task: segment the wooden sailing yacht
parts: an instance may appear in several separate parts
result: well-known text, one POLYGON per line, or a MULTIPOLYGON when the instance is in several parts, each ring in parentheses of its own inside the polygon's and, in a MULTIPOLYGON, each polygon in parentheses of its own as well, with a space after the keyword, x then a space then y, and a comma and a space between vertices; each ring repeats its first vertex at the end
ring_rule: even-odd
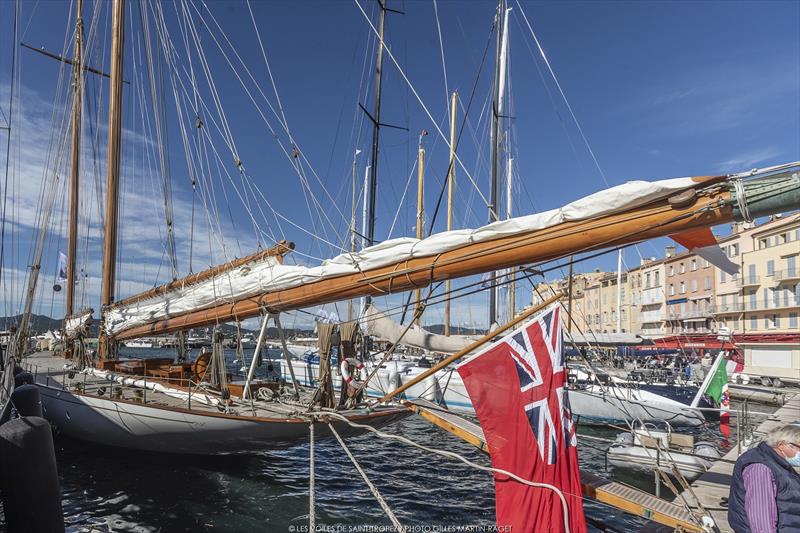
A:
MULTIPOLYGON (((705 176, 649 182, 631 182, 599 192, 547 212, 497 221, 476 229, 447 231, 421 239, 404 238, 374 243, 360 251, 343 254, 312 267, 285 264, 282 258, 294 248, 286 242, 115 302, 114 298, 120 162, 124 0, 114 0, 108 166, 99 357, 92 368, 78 357, 68 361, 49 353, 29 356, 25 362, 40 389, 48 419, 65 434, 93 442, 154 451, 207 454, 258 450, 275 443, 306 439, 310 426, 319 425, 319 435, 329 430, 311 410, 319 411, 317 394, 297 388, 284 392, 280 386, 253 382, 251 373, 238 389, 227 383, 219 339, 213 356, 192 363, 153 360, 119 361, 116 348, 119 342, 258 317, 263 320, 256 351, 263 345, 266 322, 282 312, 344 300, 412 290, 440 281, 557 259, 577 253, 629 244, 660 236, 682 234, 731 221, 747 219, 796 208, 800 205, 800 177, 796 165, 770 169, 749 180, 742 176, 705 176)), ((374 426, 386 425, 407 415, 410 411, 393 403, 363 403, 341 412, 347 419, 374 426)), ((345 434, 353 432, 345 421, 336 421, 336 430, 345 434)), ((321 349, 330 349, 330 337, 320 335, 321 349)), ((384 46, 380 35, 379 56, 384 46)))

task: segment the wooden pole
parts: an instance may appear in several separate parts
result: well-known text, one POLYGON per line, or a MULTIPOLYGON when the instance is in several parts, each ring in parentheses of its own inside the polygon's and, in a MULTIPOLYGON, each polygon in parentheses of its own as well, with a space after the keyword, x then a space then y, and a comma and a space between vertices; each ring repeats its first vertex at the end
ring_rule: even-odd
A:
POLYGON ((532 307, 521 314, 516 318, 488 333, 465 348, 447 358, 381 398, 378 403, 385 402, 400 394, 406 390, 454 362, 490 341, 500 334, 508 330, 560 299, 564 295, 560 291, 541 303, 532 307))
MULTIPOLYGON (((422 137, 420 135, 420 142, 418 150, 418 176, 417 199, 416 232, 417 239, 421 240, 423 236, 424 194, 424 167, 425 151, 421 144, 422 137)), ((419 326, 420 320, 421 291, 418 287, 415 292, 416 310, 415 321, 419 326)))
MULTIPOLYGON (((103 271, 101 291, 101 309, 114 301, 115 272, 116 268, 120 157, 121 153, 123 61, 124 55, 124 26, 125 0, 113 0, 112 26, 111 71, 109 107, 109 125, 105 229, 103 259, 103 271)), ((102 326, 98 353, 101 359, 105 359, 111 352, 110 340, 103 332, 102 326)))
MULTIPOLYGON (((447 231, 453 230, 453 197, 455 173, 455 155, 457 98, 458 94, 455 90, 452 94, 451 103, 450 146, 450 152, 448 172, 447 222, 447 231)), ((451 280, 447 279, 445 283, 444 323, 444 336, 450 336, 451 309, 450 295, 451 291, 451 280)))
POLYGON ((283 311, 345 300, 352 297, 409 291, 439 281, 478 274, 508 267, 549 261, 580 252, 591 251, 677 233, 698 227, 707 227, 728 222, 734 219, 734 210, 730 203, 731 193, 723 187, 721 191, 711 189, 701 193, 691 205, 674 206, 666 199, 621 213, 616 213, 586 220, 568 221, 540 230, 533 230, 484 241, 473 242, 436 255, 402 260, 383 266, 256 295, 249 298, 152 322, 120 331, 115 337, 119 340, 166 333, 236 319, 242 320, 258 315, 262 306, 274 311, 283 311))
MULTIPOLYGON (((83 72, 82 65, 82 41, 83 25, 82 14, 83 0, 77 0, 76 13, 76 32, 74 48, 73 77, 72 139, 71 146, 71 166, 69 208, 67 269, 65 317, 69 317, 74 314, 74 292, 76 280, 78 225, 79 179, 81 139, 82 99, 83 72)), ((72 339, 66 338, 66 352, 71 358, 73 345, 72 339)))
POLYGON ((569 319, 567 323, 567 330, 571 335, 572 329, 572 325, 573 319, 572 315, 573 285, 573 257, 574 256, 570 255, 569 262, 569 269, 568 292, 568 315, 569 319))

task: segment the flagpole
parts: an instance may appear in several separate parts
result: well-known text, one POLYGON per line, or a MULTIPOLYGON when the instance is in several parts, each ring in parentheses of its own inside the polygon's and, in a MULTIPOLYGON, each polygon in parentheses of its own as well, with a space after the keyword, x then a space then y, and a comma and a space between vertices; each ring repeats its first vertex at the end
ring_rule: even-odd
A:
POLYGON ((460 351, 453 354, 442 361, 381 398, 378 403, 386 402, 430 376, 473 351, 477 348, 490 341, 502 333, 510 329, 558 300, 564 295, 559 291, 552 296, 538 305, 534 306, 520 314, 518 317, 502 326, 488 333, 460 351))
POLYGON ((723 357, 724 357, 721 351, 708 373, 707 373, 703 382, 690 405, 693 408, 697 407, 702 396, 705 392, 710 382, 717 370, 723 357))

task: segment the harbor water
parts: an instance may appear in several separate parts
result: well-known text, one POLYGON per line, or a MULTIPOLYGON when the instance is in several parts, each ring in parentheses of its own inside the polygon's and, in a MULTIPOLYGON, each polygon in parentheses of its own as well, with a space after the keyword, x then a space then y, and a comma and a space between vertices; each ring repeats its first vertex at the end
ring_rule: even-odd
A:
MULTIPOLYGON (((240 456, 182 456, 148 453, 97 446, 55 435, 55 443, 67 531, 130 531, 134 532, 213 531, 304 531, 308 523, 309 501, 309 447, 306 443, 240 456)), ((403 525, 442 531, 453 526, 485 526, 494 524, 494 492, 491 474, 395 441, 367 434, 347 439, 349 447, 403 525)), ((316 524, 324 531, 348 530, 348 526, 391 526, 387 517, 335 439, 316 442, 315 465, 316 524)), ((405 437, 430 448, 451 450, 478 464, 489 466, 488 456, 414 415, 383 430, 405 437)), ((653 492, 653 476, 605 470, 605 443, 580 437, 584 435, 612 439, 620 432, 612 428, 579 427, 579 449, 581 468, 653 492)), ((588 520, 600 521, 590 525, 590 531, 600 531, 597 526, 605 522, 620 531, 636 531, 645 521, 591 501, 583 500, 588 520)), ((709 440, 726 449, 716 423, 692 430, 698 440, 709 440)), ((139 356, 163 356, 167 351, 139 349, 122 353, 139 356)), ((236 370, 232 351, 228 354, 229 370, 236 370)), ((258 373, 266 372, 266 361, 258 373)), ((251 350, 245 353, 249 362, 251 350)))

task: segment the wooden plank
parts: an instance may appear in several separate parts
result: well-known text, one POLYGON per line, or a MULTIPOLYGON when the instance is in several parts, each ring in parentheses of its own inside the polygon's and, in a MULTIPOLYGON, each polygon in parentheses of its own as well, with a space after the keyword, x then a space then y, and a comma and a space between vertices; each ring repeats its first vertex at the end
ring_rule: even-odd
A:
MULTIPOLYGON (((648 493, 620 483, 614 482, 585 471, 581 471, 582 494, 586 497, 651 521, 688 532, 704 532, 703 528, 695 523, 692 515, 678 505, 658 498, 648 493)), ((427 400, 417 399, 412 401, 403 400, 404 405, 433 424, 451 433, 485 453, 489 453, 483 432, 479 425, 448 411, 427 400)))

